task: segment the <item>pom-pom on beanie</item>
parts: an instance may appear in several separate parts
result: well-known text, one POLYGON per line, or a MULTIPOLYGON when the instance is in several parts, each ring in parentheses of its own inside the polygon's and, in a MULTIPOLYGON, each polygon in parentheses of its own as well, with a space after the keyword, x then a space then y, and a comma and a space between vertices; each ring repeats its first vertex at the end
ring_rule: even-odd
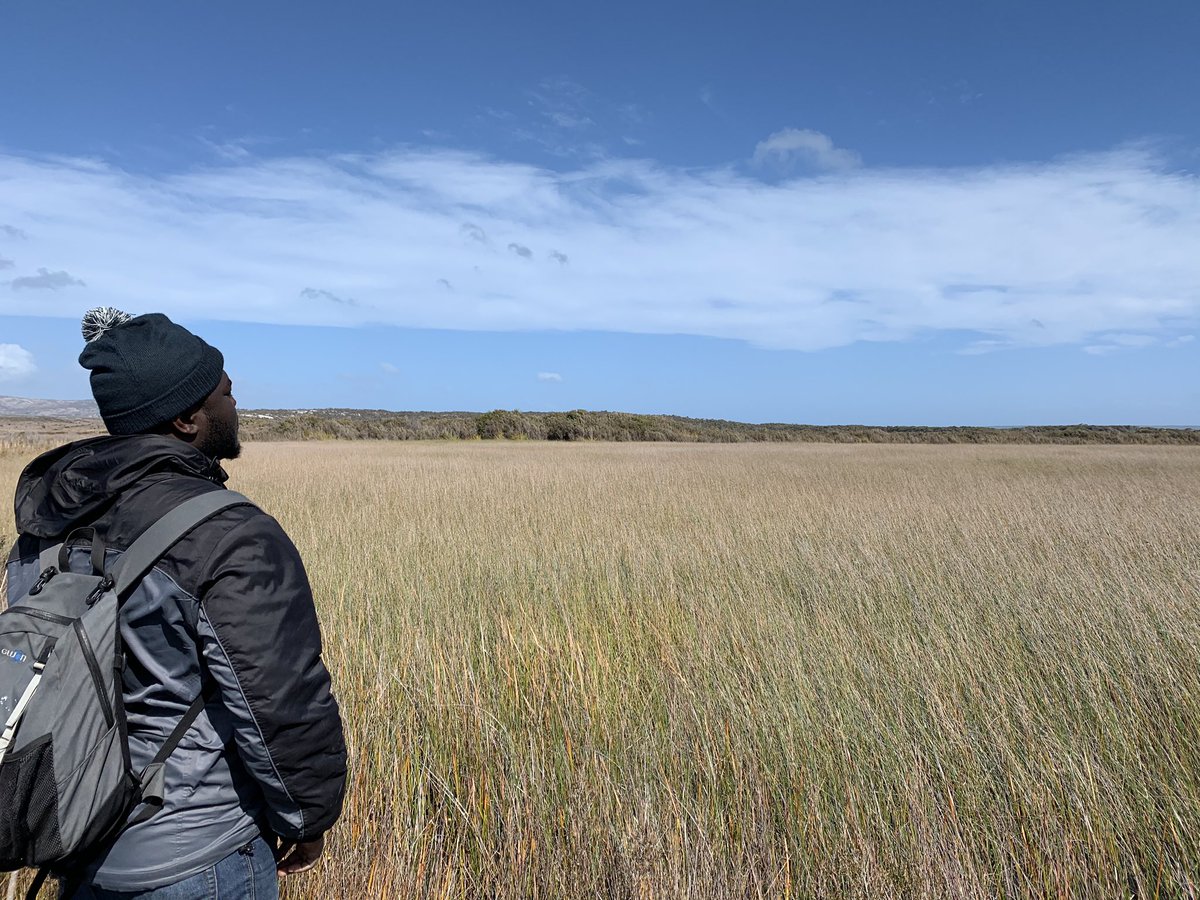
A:
POLYGON ((87 343, 79 357, 80 365, 89 370, 92 392, 109 433, 115 435, 134 434, 148 430, 170 420, 202 402, 219 384, 225 366, 221 352, 163 314, 153 313, 135 317, 109 306, 87 311, 82 322, 82 333, 87 343))

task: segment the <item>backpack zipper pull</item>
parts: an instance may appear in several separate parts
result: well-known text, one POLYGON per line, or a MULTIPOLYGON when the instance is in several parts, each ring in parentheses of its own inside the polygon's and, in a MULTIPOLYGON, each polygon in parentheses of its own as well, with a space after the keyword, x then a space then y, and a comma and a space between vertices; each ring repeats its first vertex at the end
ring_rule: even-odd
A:
POLYGON ((92 606, 108 591, 115 586, 115 580, 107 574, 88 596, 85 601, 88 607, 92 606))
POLYGON ((53 564, 44 570, 29 590, 29 595, 36 595, 40 593, 43 588, 58 572, 57 568, 53 564))

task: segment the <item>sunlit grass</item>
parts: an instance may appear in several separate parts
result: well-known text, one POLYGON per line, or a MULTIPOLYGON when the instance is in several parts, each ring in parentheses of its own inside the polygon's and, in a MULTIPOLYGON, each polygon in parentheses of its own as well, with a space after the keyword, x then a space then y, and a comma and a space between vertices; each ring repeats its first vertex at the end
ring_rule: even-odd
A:
MULTIPOLYGON (((1189 896, 1200 874, 1200 451, 1183 448, 1111 448, 323 443, 249 446, 230 482, 280 519, 304 554, 319 601, 329 662, 348 727, 353 771, 345 814, 320 871, 288 882, 292 897, 441 896, 456 897, 1189 896)), ((9 496, 23 454, 0 448, 0 489, 9 496)))

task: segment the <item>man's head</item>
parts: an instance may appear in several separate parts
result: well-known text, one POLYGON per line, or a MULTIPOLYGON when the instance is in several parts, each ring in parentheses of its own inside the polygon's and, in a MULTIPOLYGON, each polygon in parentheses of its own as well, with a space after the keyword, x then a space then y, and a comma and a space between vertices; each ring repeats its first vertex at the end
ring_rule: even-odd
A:
POLYGON ((220 351, 160 313, 133 317, 114 309, 103 308, 89 311, 83 318, 82 331, 87 344, 80 355, 80 364, 89 370, 92 391, 109 432, 115 435, 146 433, 168 434, 187 442, 214 459, 234 459, 240 452, 236 406, 220 351))

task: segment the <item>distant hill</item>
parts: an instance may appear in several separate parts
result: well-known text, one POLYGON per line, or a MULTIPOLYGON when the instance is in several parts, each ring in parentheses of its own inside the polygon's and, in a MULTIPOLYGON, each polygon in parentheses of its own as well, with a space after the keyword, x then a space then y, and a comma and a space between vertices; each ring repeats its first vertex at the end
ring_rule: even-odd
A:
POLYGON ((601 411, 531 412, 499 410, 483 413, 461 412, 393 412, 381 410, 321 409, 313 410, 259 410, 242 412, 242 431, 249 440, 367 439, 388 440, 449 439, 515 439, 581 441, 779 442, 887 443, 1126 444, 1187 444, 1200 446, 1200 429, 1079 425, 1017 427, 1013 428, 843 425, 823 426, 776 423, 752 424, 723 420, 601 411))
MULTIPOLYGON (((482 439, 592 441, 747 442, 1003 444, 1171 444, 1200 446, 1200 429, 1133 426, 1062 425, 1003 428, 967 426, 950 427, 842 425, 829 426, 777 423, 753 424, 724 420, 602 411, 538 412, 495 410, 488 412, 411 412, 340 408, 291 410, 271 409, 240 411, 242 437, 248 440, 271 441, 302 440, 469 440, 482 439)), ((90 401, 58 401, 0 397, 0 416, 19 431, 30 431, 18 422, 56 420, 89 434, 101 429, 95 404, 90 401)))
POLYGON ((91 400, 71 401, 34 399, 6 396, 0 396, 0 416, 33 417, 39 418, 44 417, 73 419, 90 418, 99 418, 99 413, 95 403, 91 400))

